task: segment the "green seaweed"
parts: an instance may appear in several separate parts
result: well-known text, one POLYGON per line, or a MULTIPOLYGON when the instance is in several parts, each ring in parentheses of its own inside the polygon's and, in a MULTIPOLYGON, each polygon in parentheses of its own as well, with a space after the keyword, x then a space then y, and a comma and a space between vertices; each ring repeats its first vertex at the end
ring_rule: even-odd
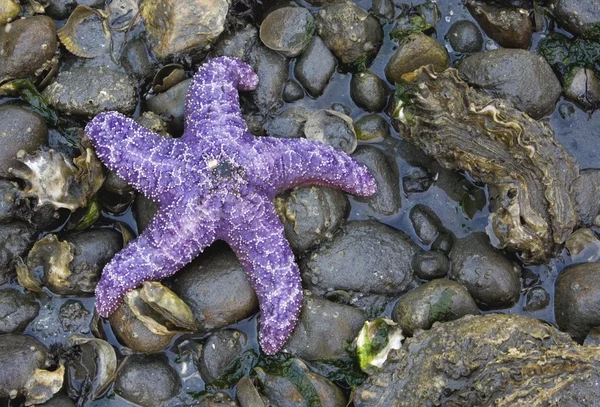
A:
POLYGON ((390 33, 390 38, 394 40, 401 41, 413 33, 422 32, 432 29, 436 25, 440 18, 440 13, 436 4, 431 2, 427 2, 410 8, 405 8, 397 20, 396 24, 390 33))
POLYGON ((259 360, 259 357, 255 350, 251 349, 244 352, 237 358, 230 363, 226 369, 224 374, 215 381, 207 384, 206 389, 210 392, 233 387, 240 379, 246 376, 250 376, 257 365, 259 360))
POLYGON ((600 74, 600 43, 595 41, 586 40, 582 38, 571 39, 559 34, 554 33, 539 42, 538 51, 556 71, 564 77, 566 75, 576 67, 581 67, 591 69, 600 74))
POLYGON ((67 225, 67 230, 80 231, 88 228, 96 222, 100 216, 101 209, 96 193, 91 199, 87 206, 86 206, 77 220, 71 221, 71 219, 67 225))
POLYGON ((432 302, 430 308, 428 317, 430 325, 437 321, 444 321, 448 319, 451 315, 453 298, 457 293, 452 289, 446 289, 441 292, 439 299, 435 302, 432 302))
POLYGON ((31 81, 27 79, 16 79, 5 85, 8 86, 18 93, 21 98, 31 106, 32 110, 41 116, 49 125, 54 127, 59 125, 60 120, 58 115, 54 109, 50 105, 45 98, 37 89, 31 81))
POLYGON ((354 357, 351 359, 336 359, 311 362, 311 365, 317 373, 340 386, 347 389, 353 388, 363 383, 366 379, 369 376, 361 370, 357 361, 354 357))

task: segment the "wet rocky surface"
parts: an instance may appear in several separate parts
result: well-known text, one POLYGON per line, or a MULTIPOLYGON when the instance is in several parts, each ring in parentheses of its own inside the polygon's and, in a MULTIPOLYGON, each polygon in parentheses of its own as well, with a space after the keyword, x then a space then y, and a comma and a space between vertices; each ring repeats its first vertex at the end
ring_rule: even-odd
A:
MULTIPOLYGON (((598 397, 600 302, 598 263, 600 259, 600 149, 598 142, 600 91, 597 57, 600 53, 598 11, 594 1, 552 0, 541 13, 530 0, 407 2, 387 0, 300 0, 269 5, 251 0, 128 1, 52 0, 40 2, 0 1, 0 405, 85 406, 316 406, 461 405, 513 405, 517 397, 527 404, 588 405, 598 397), (93 292, 104 263, 148 225, 158 206, 104 169, 103 185, 72 210, 37 204, 42 195, 24 192, 34 176, 20 177, 22 153, 53 158, 64 167, 50 173, 65 175, 64 166, 77 163, 81 131, 90 118, 102 111, 119 110, 168 138, 182 135, 185 99, 193 70, 206 58, 230 54, 251 64, 260 77, 258 90, 240 93, 241 106, 251 131, 258 136, 307 137, 349 152, 372 171, 379 189, 372 198, 358 198, 322 186, 305 186, 279 194, 274 201, 301 270, 305 295, 299 323, 283 352, 272 357, 262 353, 257 343, 258 301, 237 258, 221 241, 158 288, 140 288, 107 320, 95 313, 93 292), (436 117, 455 101, 466 85, 497 101, 468 107, 486 120, 470 122, 469 134, 477 134, 483 126, 495 141, 485 154, 473 148, 452 120, 422 127, 415 140, 400 123, 399 108, 415 69, 430 63, 440 78, 425 81, 436 117), (378 371, 360 370, 355 339, 363 324, 381 315, 396 321, 406 339, 378 371), (439 136, 456 135, 459 148, 448 148, 453 137, 420 150, 428 128, 439 136), (455 67, 465 85, 449 86, 441 72, 455 67), (547 147, 554 137, 566 152, 547 147), (498 163, 509 169, 501 180, 498 163), (439 93, 432 82, 447 86, 439 93), (97 342, 84 345, 80 336, 97 342)), ((66 195, 79 196, 84 175, 64 177, 66 195)))

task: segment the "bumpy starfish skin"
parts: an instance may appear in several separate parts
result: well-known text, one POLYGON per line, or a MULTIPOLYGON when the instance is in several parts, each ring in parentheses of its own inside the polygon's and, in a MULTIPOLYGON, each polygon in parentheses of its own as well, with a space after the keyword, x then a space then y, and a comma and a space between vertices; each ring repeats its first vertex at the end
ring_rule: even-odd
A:
POLYGON ((314 184, 336 187, 353 194, 367 196, 375 194, 376 184, 368 169, 344 153, 323 144, 303 139, 279 139, 268 137, 254 137, 248 131, 239 106, 238 90, 250 91, 256 87, 258 78, 248 65, 234 58, 220 57, 205 63, 194 76, 185 106, 185 132, 180 139, 167 139, 146 129, 119 113, 110 112, 97 115, 84 129, 102 162, 141 192, 160 204, 159 211, 146 230, 113 258, 106 266, 96 289, 96 305, 101 316, 108 316, 115 311, 128 291, 149 280, 159 280, 172 275, 194 258, 215 240, 225 240, 237 255, 259 299, 261 313, 260 342, 264 352, 271 354, 279 351, 293 330, 301 307, 302 291, 300 274, 272 201, 277 193, 299 185, 314 184))

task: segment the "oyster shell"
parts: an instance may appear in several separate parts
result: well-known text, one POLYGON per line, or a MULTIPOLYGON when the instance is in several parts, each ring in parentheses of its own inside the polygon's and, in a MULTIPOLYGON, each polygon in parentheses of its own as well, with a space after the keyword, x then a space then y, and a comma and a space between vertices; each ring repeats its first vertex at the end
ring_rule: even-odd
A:
POLYGON ((508 101, 491 98, 484 93, 470 87, 460 79, 455 69, 448 69, 439 75, 429 67, 424 67, 404 76, 407 82, 398 85, 396 105, 393 114, 399 123, 403 137, 416 144, 447 168, 465 171, 477 180, 488 184, 491 202, 489 223, 486 231, 496 247, 512 249, 520 253, 525 263, 543 263, 550 257, 556 245, 564 242, 578 223, 571 185, 578 176, 578 164, 555 139, 551 128, 516 109, 508 101))
POLYGON ((87 6, 78 5, 69 17, 65 25, 57 31, 59 39, 70 52, 79 57, 86 58, 94 58, 108 51, 111 40, 111 36, 107 21, 108 14, 102 10, 95 9, 87 6))

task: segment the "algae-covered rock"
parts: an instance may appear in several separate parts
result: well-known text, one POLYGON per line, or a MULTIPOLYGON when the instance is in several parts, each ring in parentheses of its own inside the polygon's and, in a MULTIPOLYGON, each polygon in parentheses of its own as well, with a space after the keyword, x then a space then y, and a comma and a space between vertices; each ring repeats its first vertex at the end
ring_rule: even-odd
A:
POLYGON ((596 399, 600 389, 593 385, 600 375, 600 347, 579 347, 565 334, 553 327, 538 320, 523 316, 499 315, 467 316, 452 322, 434 324, 433 329, 418 332, 414 337, 406 340, 401 349, 391 352, 385 365, 354 390, 354 400, 355 407, 408 406, 488 406, 577 405, 576 400, 584 395, 588 400, 596 399))
POLYGON ((507 101, 490 97, 481 91, 471 88, 459 78, 456 70, 449 69, 438 75, 429 67, 424 67, 413 72, 409 77, 410 81, 399 85, 394 116, 400 123, 403 137, 416 144, 447 168, 468 172, 476 180, 488 184, 491 198, 488 234, 495 247, 512 249, 520 253, 525 263, 542 263, 550 257, 556 245, 564 242, 577 223, 576 206, 573 199, 572 186, 578 175, 578 165, 555 139, 551 128, 516 109, 507 101))

